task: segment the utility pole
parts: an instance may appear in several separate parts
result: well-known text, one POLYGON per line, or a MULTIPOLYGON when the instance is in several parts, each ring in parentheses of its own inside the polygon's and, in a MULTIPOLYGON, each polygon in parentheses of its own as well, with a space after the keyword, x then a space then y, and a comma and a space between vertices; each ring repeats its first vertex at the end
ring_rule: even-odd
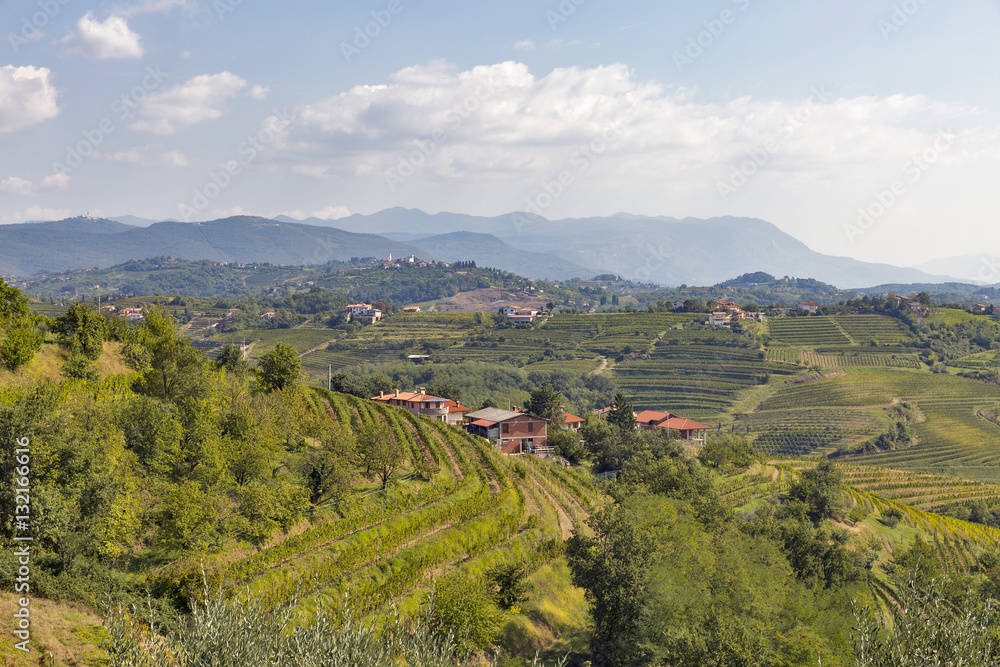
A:
POLYGON ((330 364, 328 368, 328 391, 332 391, 332 364, 330 364))

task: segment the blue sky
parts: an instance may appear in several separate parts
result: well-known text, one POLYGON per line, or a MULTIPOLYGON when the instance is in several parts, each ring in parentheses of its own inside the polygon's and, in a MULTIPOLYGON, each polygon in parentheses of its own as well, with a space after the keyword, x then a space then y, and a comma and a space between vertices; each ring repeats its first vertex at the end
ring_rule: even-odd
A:
POLYGON ((67 0, 5 0, 0 12, 0 223, 59 218, 83 213, 202 220, 238 213, 333 218, 395 206, 491 215, 526 209, 553 218, 626 212, 673 217, 731 215, 765 218, 822 252, 903 265, 966 252, 1000 254, 995 210, 1000 142, 1000 0, 841 0, 792 0, 469 2, 410 0, 340 3, 309 1, 278 3, 247 0, 124 0, 100 4, 67 0))

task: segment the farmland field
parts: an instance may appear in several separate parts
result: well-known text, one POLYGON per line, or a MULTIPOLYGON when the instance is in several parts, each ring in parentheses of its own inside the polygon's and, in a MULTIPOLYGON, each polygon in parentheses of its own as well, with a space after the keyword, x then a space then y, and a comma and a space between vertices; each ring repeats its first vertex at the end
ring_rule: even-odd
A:
POLYGON ((801 316, 797 317, 772 318, 768 322, 768 330, 773 342, 811 347, 826 345, 840 345, 852 343, 844 329, 837 322, 834 318, 825 316, 801 316))
POLYGON ((763 419, 769 411, 840 408, 844 410, 887 407, 895 401, 905 401, 916 406, 925 419, 914 427, 918 443, 901 450, 851 457, 850 462, 885 466, 918 472, 951 475, 975 480, 1000 479, 1000 427, 976 415, 978 409, 1000 404, 1000 388, 960 377, 905 370, 849 369, 844 375, 782 387, 758 407, 763 419))

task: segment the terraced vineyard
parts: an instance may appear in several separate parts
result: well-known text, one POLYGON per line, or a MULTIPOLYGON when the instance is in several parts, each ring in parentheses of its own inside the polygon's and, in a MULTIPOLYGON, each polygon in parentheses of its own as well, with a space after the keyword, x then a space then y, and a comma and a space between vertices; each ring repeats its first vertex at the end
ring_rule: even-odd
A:
POLYGON ((706 419, 727 411, 734 403, 739 393, 752 387, 765 384, 772 375, 787 376, 797 373, 800 369, 791 365, 762 359, 763 353, 750 345, 743 337, 727 332, 715 332, 698 328, 668 331, 655 345, 648 359, 621 362, 613 370, 614 379, 632 401, 636 409, 669 409, 695 419, 706 419))
POLYGON ((977 480, 1000 480, 1000 427, 977 416, 977 410, 1000 403, 1000 388, 960 377, 899 370, 851 369, 841 376, 782 387, 759 406, 758 412, 766 419, 768 412, 804 409, 857 408, 883 408, 900 399, 918 407, 925 420, 914 427, 918 443, 902 450, 851 457, 853 463, 880 465, 912 471, 948 475, 977 480))
POLYGON ((775 343, 813 347, 827 345, 839 345, 848 344, 852 342, 843 328, 841 328, 833 317, 823 316, 774 317, 768 321, 768 332, 775 343))
MULTIPOLYGON (((459 568, 478 572, 495 564, 519 562, 532 571, 561 554, 563 541, 577 528, 584 529, 584 519, 603 502, 589 477, 532 457, 502 457, 488 443, 442 423, 417 418, 400 409, 316 388, 312 401, 319 419, 333 419, 349 430, 373 423, 390 430, 406 447, 406 470, 430 470, 425 481, 416 478, 389 492, 348 496, 334 511, 321 511, 321 519, 260 551, 220 565, 232 582, 276 606, 297 590, 304 591, 306 613, 322 604, 330 609, 339 609, 347 595, 356 613, 382 614, 392 602, 404 613, 415 612, 436 575, 459 568)), ((320 509, 334 510, 329 502, 320 509)))
POLYGON ((754 448, 759 452, 770 455, 802 455, 832 450, 842 445, 865 440, 878 434, 886 427, 886 421, 878 414, 879 410, 861 409, 818 409, 805 408, 797 409, 756 411, 748 414, 737 414, 734 426, 735 433, 745 433, 753 438, 754 448))
MULTIPOLYGON (((879 552, 878 563, 886 564, 897 549, 907 546, 914 536, 919 536, 932 545, 944 572, 967 575, 977 574, 979 554, 1000 548, 1000 530, 927 511, 955 499, 1000 495, 1000 486, 950 478, 921 475, 864 466, 845 465, 843 494, 847 507, 862 506, 868 515, 853 525, 849 539, 854 549, 869 550, 874 541, 879 552), (888 529, 881 519, 889 509, 897 510, 903 519, 896 529, 888 529)), ((740 511, 750 510, 763 499, 778 496, 786 492, 800 471, 813 464, 799 460, 785 461, 776 460, 765 466, 756 465, 747 472, 716 478, 716 489, 726 504, 740 511)), ((874 594, 887 604, 896 598, 891 580, 877 568, 872 584, 874 594)))
POLYGON ((870 348, 854 348, 849 352, 829 353, 825 354, 817 351, 803 350, 799 353, 799 363, 810 367, 815 366, 823 368, 864 367, 896 367, 917 369, 921 368, 921 364, 916 354, 909 353, 893 354, 882 352, 869 353, 862 351, 870 348))
POLYGON ((914 340, 913 334, 898 320, 886 316, 870 314, 842 314, 835 317, 835 321, 846 334, 859 344, 866 345, 874 342, 880 345, 892 345, 914 340))
POLYGON ((864 465, 841 465, 845 483, 856 489, 870 493, 926 511, 941 512, 958 503, 973 500, 1000 498, 1000 485, 946 476, 916 473, 864 465))

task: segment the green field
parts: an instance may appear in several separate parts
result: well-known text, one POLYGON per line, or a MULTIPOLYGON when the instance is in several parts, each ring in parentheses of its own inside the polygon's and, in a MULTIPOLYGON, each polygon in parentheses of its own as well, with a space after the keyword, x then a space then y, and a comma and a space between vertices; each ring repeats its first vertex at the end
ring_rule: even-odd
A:
POLYGON ((862 409, 886 408, 895 401, 906 401, 917 407, 924 419, 915 426, 917 443, 903 450, 852 457, 851 462, 887 466, 911 471, 953 475, 970 479, 1000 479, 1000 428, 977 415, 977 410, 1000 404, 1000 388, 960 377, 905 370, 851 369, 841 376, 784 386, 758 407, 763 420, 770 411, 839 408, 846 412, 862 409))

